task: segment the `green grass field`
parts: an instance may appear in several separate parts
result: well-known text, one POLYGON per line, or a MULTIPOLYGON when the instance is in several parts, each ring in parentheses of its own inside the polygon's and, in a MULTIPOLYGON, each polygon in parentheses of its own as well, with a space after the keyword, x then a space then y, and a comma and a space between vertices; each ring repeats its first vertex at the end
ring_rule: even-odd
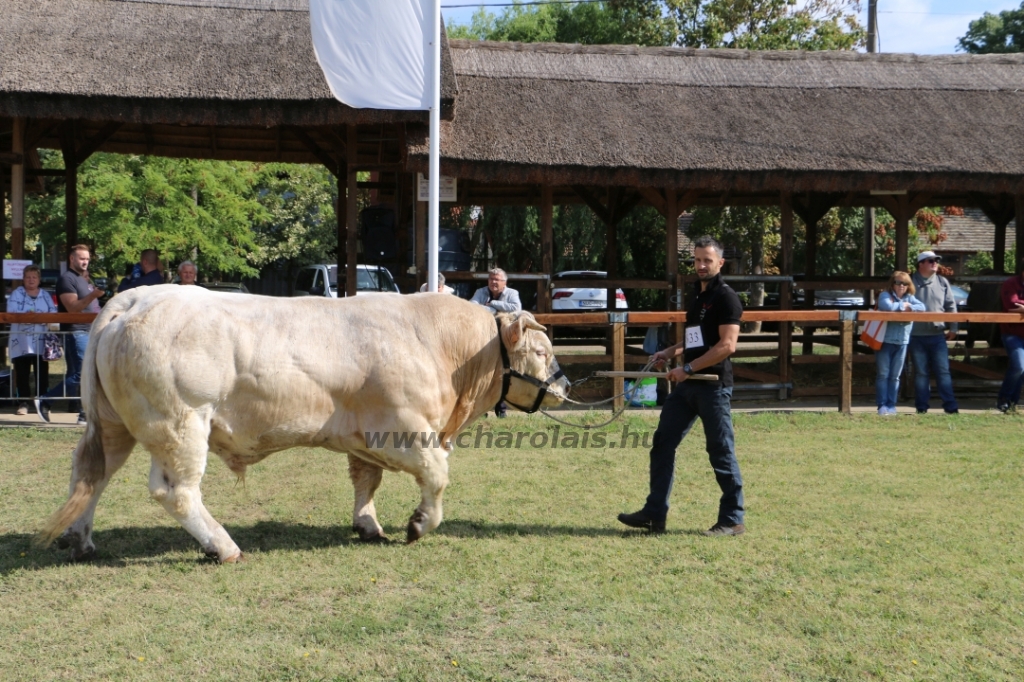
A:
MULTIPOLYGON (((647 491, 645 449, 458 449, 452 456, 444 524, 417 544, 361 545, 350 532, 351 494, 345 457, 317 449, 283 452, 250 469, 244 487, 213 457, 203 486, 207 505, 247 554, 243 564, 219 567, 202 558, 197 545, 147 494, 148 456, 138 449, 103 497, 96 518, 97 562, 69 565, 60 550, 33 548, 30 535, 64 499, 75 432, 11 429, 0 432, 0 677, 11 680, 394 680, 1017 680, 1024 677, 1024 528, 1016 506, 1021 498, 1023 418, 1002 415, 899 417, 763 414, 736 416, 737 444, 746 484, 749 532, 740 538, 704 538, 698 532, 714 523, 717 492, 698 427, 681 448, 668 534, 650 537, 620 528, 615 515, 639 508, 647 491)), ((376 500, 386 531, 399 539, 419 497, 411 476, 387 473, 376 500)), ((549 426, 541 417, 481 421, 485 428, 539 431, 549 426)), ((653 415, 629 419, 632 430, 653 430, 653 415)), ((608 441, 617 442, 622 423, 611 429, 608 441)))

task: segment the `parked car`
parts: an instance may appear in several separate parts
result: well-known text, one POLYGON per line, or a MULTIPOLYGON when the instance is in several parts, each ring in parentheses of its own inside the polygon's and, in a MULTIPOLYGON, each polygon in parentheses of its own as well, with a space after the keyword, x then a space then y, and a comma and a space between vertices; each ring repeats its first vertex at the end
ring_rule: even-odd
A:
POLYGON ((199 283, 199 285, 211 291, 227 293, 248 294, 250 293, 244 284, 231 282, 207 282, 205 283, 199 283))
MULTIPOLYGON (((858 290, 815 290, 814 307, 831 308, 864 308, 864 297, 862 292, 858 290)), ((804 290, 796 290, 794 294, 794 307, 801 307, 804 302, 804 290)))
MULTIPOLYGON (((320 296, 338 298, 338 269, 336 264, 322 264, 303 267, 296 277, 294 296, 320 296)), ((357 292, 391 292, 398 293, 399 289, 390 272, 382 266, 361 264, 357 266, 357 292)), ((344 279, 344 271, 340 278, 344 279)))
MULTIPOLYGON (((576 288, 557 288, 557 281, 569 279, 576 280, 586 279, 601 280, 607 278, 607 273, 603 271, 564 271, 556 274, 552 280, 555 287, 552 291, 552 308, 553 312, 566 311, 581 311, 606 308, 607 292, 605 288, 600 288, 600 281, 595 281, 594 287, 576 288)), ((616 310, 622 310, 629 309, 623 289, 616 289, 616 310)))
POLYGON ((958 311, 966 310, 967 303, 967 299, 969 295, 968 291, 954 284, 950 284, 950 285, 958 311))

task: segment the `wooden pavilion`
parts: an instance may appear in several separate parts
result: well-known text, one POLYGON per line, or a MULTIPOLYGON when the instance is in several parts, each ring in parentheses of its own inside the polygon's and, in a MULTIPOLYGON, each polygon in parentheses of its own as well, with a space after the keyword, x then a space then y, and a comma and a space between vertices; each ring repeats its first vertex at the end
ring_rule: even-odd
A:
MULTIPOLYGON (((994 223, 995 265, 1005 271, 1006 226, 1024 207, 1024 55, 948 56, 788 52, 445 41, 441 173, 458 178, 458 203, 468 205, 531 205, 539 207, 543 232, 538 311, 551 309, 546 279, 553 271, 552 206, 584 202, 608 226, 608 287, 679 289, 676 220, 692 206, 780 205, 782 212, 782 273, 793 275, 793 214, 808 226, 804 288, 866 288, 876 280, 861 277, 821 278, 814 273, 816 224, 833 206, 881 206, 896 218, 895 268, 907 269, 909 219, 924 205, 978 207, 994 223), (617 278, 615 226, 635 205, 653 205, 666 220, 666 269, 640 281, 617 278)), ((313 54, 305 0, 9 0, 0 29, 0 171, 12 197, 12 254, 21 255, 25 183, 42 174, 61 173, 67 180, 67 242, 77 242, 76 168, 90 153, 101 151, 197 158, 321 163, 339 178, 339 244, 347 245, 340 264, 359 262, 355 192, 362 185, 397 208, 401 255, 408 250, 413 223, 424 245, 425 212, 415 199, 415 173, 427 170, 427 112, 355 110, 333 100, 313 54), (63 171, 38 169, 37 148, 60 149, 66 165, 63 171), (358 171, 377 171, 373 183, 357 183, 358 171)), ((790 308, 791 283, 782 284, 782 308, 790 308)), ((349 267, 348 290, 355 292, 355 267, 349 267)), ((420 248, 416 254, 422 282, 425 256, 420 248)))

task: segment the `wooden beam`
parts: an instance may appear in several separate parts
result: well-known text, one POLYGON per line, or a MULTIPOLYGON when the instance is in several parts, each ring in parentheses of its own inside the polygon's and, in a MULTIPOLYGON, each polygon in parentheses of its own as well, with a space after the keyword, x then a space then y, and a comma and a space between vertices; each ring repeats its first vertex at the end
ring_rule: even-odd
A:
MULTIPOLYGON (((613 353, 612 367, 613 371, 622 372, 625 368, 625 355, 624 351, 625 343, 625 335, 626 325, 621 323, 616 323, 612 325, 613 353)), ((613 394, 616 396, 614 400, 613 409, 617 411, 623 408, 624 400, 622 394, 624 390, 624 380, 621 376, 613 377, 613 394)))
MULTIPOLYGON (((288 126, 288 132, 295 138, 328 169, 335 173, 334 169, 340 168, 338 160, 328 153, 313 140, 306 131, 298 127, 292 126, 288 126)), ((355 161, 350 154, 346 163, 351 164, 355 161)), ((339 178, 339 183, 342 179, 343 178, 339 178)))
POLYGON ((638 193, 633 192, 628 194, 623 199, 624 190, 619 190, 614 212, 612 214, 612 220, 616 225, 620 222, 642 201, 643 197, 638 193))
POLYGON ((90 156, 98 150, 101 145, 105 142, 121 128, 123 124, 119 122, 109 122, 103 126, 99 132, 90 139, 84 142, 77 150, 75 155, 76 161, 80 166, 90 156))
MULTIPOLYGON (((1024 257, 1024 194, 1017 194, 1014 199, 1015 205, 1015 240, 1016 238, 1015 248, 1018 260, 1024 257)), ((1011 270, 1016 272, 1017 263, 1012 263, 1011 270)))
POLYGON ((665 302, 666 310, 672 310, 677 307, 672 304, 674 286, 678 273, 678 225, 679 215, 677 211, 677 195, 674 188, 666 188, 664 192, 665 196, 665 209, 662 214, 665 218, 666 238, 666 282, 670 287, 666 293, 665 302))
MULTIPOLYGON (((666 198, 661 191, 655 188, 647 187, 637 187, 636 190, 641 197, 646 200, 663 216, 669 217, 668 212, 666 198)), ((674 198, 674 190, 667 190, 673 194, 673 204, 675 203, 674 198)))
POLYGON ((24 163, 24 155, 11 152, 0 152, 0 164, 11 165, 20 164, 24 163))
POLYGON ((607 206, 603 203, 591 192, 589 188, 581 186, 573 186, 572 189, 597 216, 602 222, 608 225, 611 220, 611 215, 607 206))
POLYGON ((841 325, 841 335, 840 356, 841 357, 839 411, 845 414, 852 414, 852 380, 854 345, 853 341, 856 324, 854 320, 842 320, 841 325))

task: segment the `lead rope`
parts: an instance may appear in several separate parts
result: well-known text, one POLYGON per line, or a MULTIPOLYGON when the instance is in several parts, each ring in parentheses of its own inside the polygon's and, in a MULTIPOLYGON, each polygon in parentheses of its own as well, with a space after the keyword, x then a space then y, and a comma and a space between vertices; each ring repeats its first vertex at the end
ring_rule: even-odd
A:
MULTIPOLYGON (((612 401, 619 397, 626 397, 623 407, 617 411, 613 411, 612 416, 607 420, 598 424, 579 424, 570 422, 553 415, 549 411, 539 410, 543 415, 556 422, 564 425, 587 430, 601 428, 616 421, 626 410, 639 388, 639 382, 635 381, 631 388, 622 393, 600 401, 589 403, 580 402, 567 397, 563 400, 572 404, 587 407, 592 407, 602 405, 612 401)), ((643 372, 649 371, 654 364, 653 359, 644 367, 643 372)), ((583 383, 592 377, 587 377, 572 384, 571 388, 583 383)))

